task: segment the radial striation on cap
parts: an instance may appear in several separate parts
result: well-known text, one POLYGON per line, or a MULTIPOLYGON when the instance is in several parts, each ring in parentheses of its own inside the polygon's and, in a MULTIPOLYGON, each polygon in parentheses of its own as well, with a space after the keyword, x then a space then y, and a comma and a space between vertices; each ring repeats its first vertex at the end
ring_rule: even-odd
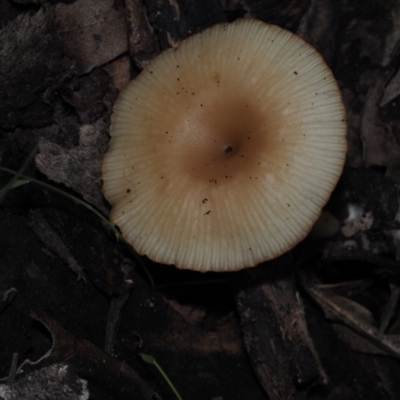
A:
POLYGON ((345 113, 337 83, 319 53, 297 36, 283 29, 254 20, 239 20, 231 24, 217 25, 183 41, 177 49, 170 49, 157 56, 148 66, 120 95, 112 117, 110 146, 103 163, 104 195, 112 205, 111 220, 119 226, 125 239, 139 253, 163 264, 173 264, 180 268, 202 271, 235 271, 274 258, 291 249, 308 234, 335 186, 343 168, 346 150, 346 134, 345 113))

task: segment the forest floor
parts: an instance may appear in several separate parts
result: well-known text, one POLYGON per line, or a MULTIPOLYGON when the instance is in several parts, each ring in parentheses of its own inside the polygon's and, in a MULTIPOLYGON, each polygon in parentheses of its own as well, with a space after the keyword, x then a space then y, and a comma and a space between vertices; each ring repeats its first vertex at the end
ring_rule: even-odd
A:
MULTIPOLYGON (((118 94, 156 54, 194 33, 217 23, 252 17, 291 30, 316 48, 323 56, 339 83, 347 113, 348 154, 343 174, 325 209, 341 225, 336 233, 328 238, 307 237, 290 255, 293 283, 307 323, 303 339, 313 354, 296 366, 293 360, 301 361, 298 347, 290 354, 283 348, 277 359, 291 366, 286 376, 278 378, 278 387, 292 381, 286 398, 341 400, 399 399, 400 387, 400 222, 399 211, 400 151, 400 0, 307 0, 303 1, 153 0, 106 0, 90 1, 4 0, 0 1, 0 166, 17 171, 24 167, 23 174, 88 203, 107 218, 110 207, 102 196, 101 163, 109 141, 110 114, 118 94), (304 381, 295 374, 309 366, 310 359, 315 361, 311 375, 304 381)), ((254 349, 254 335, 243 322, 245 296, 237 273, 199 273, 180 270, 140 257, 115 237, 109 225, 86 208, 59 193, 20 177, 18 187, 12 187, 0 202, 0 378, 0 398, 10 399, 12 392, 21 398, 131 399, 174 399, 174 395, 155 367, 142 361, 141 352, 155 357, 185 400, 279 399, 262 375, 265 361, 254 349)), ((261 277, 260 285, 287 281, 278 272, 275 278, 261 277)), ((4 170, 0 172, 0 191, 14 177, 4 170)), ((269 343, 275 340, 267 335, 259 341, 269 343)))

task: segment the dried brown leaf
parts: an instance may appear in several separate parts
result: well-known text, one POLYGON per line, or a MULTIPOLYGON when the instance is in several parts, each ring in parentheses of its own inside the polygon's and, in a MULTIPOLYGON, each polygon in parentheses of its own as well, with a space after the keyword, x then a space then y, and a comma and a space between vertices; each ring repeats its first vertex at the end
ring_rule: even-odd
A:
POLYGON ((114 0, 77 0, 77 1, 65 3, 61 2, 56 5, 55 10, 57 23, 59 24, 58 32, 63 42, 65 51, 68 56, 77 60, 82 72, 88 72, 94 68, 108 62, 126 52, 128 48, 127 39, 127 29, 125 16, 123 10, 114 8, 114 0))
POLYGON ((360 304, 349 299, 335 294, 332 291, 319 288, 319 283, 315 277, 311 275, 300 275, 302 284, 307 291, 314 300, 323 310, 328 319, 344 324, 379 348, 387 354, 400 359, 400 335, 382 335, 377 327, 371 312, 366 308, 360 304))
POLYGON ((363 145, 363 155, 364 163, 367 167, 372 166, 383 166, 387 168, 385 175, 399 183, 400 178, 400 149, 392 133, 391 127, 380 122, 379 115, 379 103, 383 93, 387 79, 391 72, 383 70, 377 77, 375 84, 368 92, 361 120, 361 130, 360 134, 363 145))

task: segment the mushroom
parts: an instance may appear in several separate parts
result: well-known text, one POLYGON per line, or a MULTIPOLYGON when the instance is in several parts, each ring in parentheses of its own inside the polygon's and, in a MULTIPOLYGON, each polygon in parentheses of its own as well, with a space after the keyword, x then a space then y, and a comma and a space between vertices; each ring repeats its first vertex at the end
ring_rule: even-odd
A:
POLYGON ((121 94, 115 106, 110 130, 111 142, 102 167, 105 196, 112 206, 110 218, 121 230, 124 238, 140 254, 164 264, 175 264, 178 268, 202 271, 234 271, 275 258, 291 249, 306 236, 319 216, 342 172, 346 150, 345 112, 338 86, 330 70, 318 52, 300 38, 286 30, 255 20, 246 19, 212 27, 181 42, 178 48, 166 50, 154 59, 121 94))

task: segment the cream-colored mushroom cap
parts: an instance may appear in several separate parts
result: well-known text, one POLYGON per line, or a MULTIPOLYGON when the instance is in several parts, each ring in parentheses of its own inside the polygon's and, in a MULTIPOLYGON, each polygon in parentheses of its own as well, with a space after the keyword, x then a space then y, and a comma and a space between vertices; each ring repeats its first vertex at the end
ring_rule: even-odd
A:
POLYGON ((121 94, 116 104, 112 118, 110 147, 103 164, 104 195, 112 205, 111 220, 119 226, 125 239, 139 253, 163 264, 174 264, 179 268, 203 271, 230 271, 242 269, 279 256, 293 247, 307 235, 328 199, 342 171, 346 150, 344 110, 339 89, 331 72, 319 54, 300 38, 283 29, 254 20, 239 20, 233 23, 214 26, 181 42, 178 48, 165 51, 154 59, 148 66, 121 94))

